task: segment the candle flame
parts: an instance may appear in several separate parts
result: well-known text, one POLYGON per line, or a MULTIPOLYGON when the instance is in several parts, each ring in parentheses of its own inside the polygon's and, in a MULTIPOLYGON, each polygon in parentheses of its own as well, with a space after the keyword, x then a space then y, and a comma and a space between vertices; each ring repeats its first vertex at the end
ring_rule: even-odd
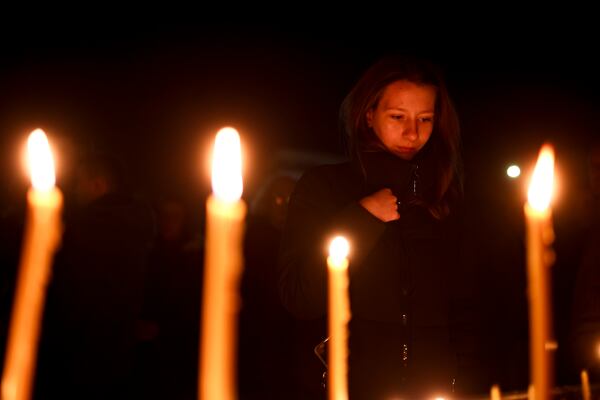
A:
POLYGON ((528 191, 528 201, 531 207, 535 210, 541 212, 545 211, 549 206, 552 197, 554 174, 554 151, 552 145, 546 144, 541 148, 528 191))
POLYGON ((240 199, 243 188, 242 175, 241 146, 238 132, 234 128, 228 127, 223 127, 216 135, 213 153, 212 168, 212 185, 213 191, 218 198, 227 202, 234 202, 240 199))
POLYGON ((28 148, 27 156, 31 177, 32 185, 36 190, 45 191, 51 190, 55 184, 55 179, 54 162, 51 150, 46 136, 43 130, 37 128, 29 135, 27 148, 28 148))
POLYGON ((329 249, 329 253, 331 258, 336 261, 339 262, 346 258, 349 252, 349 243, 345 238, 341 236, 336 236, 331 242, 329 249))

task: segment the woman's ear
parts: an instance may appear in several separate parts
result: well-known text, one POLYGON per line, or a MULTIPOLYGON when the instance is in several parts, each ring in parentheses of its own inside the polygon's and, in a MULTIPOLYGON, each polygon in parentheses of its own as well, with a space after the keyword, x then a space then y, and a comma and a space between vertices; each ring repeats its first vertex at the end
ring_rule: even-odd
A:
POLYGON ((369 128, 372 128, 373 114, 373 110, 371 107, 366 113, 366 120, 369 128))

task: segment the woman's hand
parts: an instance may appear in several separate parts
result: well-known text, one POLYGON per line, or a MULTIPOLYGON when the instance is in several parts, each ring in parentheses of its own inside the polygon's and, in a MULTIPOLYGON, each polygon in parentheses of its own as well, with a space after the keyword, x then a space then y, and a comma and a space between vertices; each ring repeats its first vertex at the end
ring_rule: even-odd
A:
POLYGON ((397 199, 389 188, 385 188, 365 197, 359 201, 359 204, 374 216, 384 222, 387 222, 399 219, 400 215, 398 212, 398 208, 397 199))

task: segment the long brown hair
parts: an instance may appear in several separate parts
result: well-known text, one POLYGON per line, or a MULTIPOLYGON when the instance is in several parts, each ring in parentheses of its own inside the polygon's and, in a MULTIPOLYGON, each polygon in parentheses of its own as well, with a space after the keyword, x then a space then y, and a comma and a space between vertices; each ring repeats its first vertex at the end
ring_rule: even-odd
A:
POLYGON ((386 57, 373 64, 360 78, 343 101, 340 110, 340 121, 347 152, 351 158, 361 163, 361 152, 381 143, 378 137, 368 125, 366 118, 367 111, 376 108, 386 87, 396 81, 405 80, 421 85, 430 85, 436 88, 436 97, 434 127, 428 145, 431 149, 435 168, 435 193, 434 198, 426 200, 428 210, 436 219, 442 219, 450 213, 450 206, 462 193, 462 176, 460 154, 460 133, 458 117, 449 95, 441 72, 437 66, 427 60, 409 56, 395 56, 386 57))

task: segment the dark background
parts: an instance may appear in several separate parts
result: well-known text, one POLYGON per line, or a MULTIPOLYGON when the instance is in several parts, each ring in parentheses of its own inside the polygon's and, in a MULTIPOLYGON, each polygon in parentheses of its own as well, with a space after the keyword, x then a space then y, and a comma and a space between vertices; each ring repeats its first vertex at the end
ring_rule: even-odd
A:
POLYGON ((202 196, 209 179, 206 159, 214 133, 223 125, 233 125, 240 131, 246 152, 246 196, 250 196, 266 173, 276 166, 278 155, 297 152, 341 154, 337 121, 338 106, 361 72, 380 55, 393 52, 412 52, 430 57, 443 66, 462 121, 467 175, 491 184, 502 177, 508 162, 532 163, 542 141, 552 141, 557 148, 559 166, 568 177, 560 185, 580 187, 586 184, 582 176, 584 150, 598 130, 599 82, 593 28, 587 23, 560 15, 559 9, 553 19, 536 14, 507 17, 508 9, 494 18, 493 12, 434 19, 424 11, 401 12, 382 9, 377 17, 345 19, 314 13, 312 18, 303 14, 261 22, 224 13, 195 12, 175 14, 158 8, 151 16, 93 10, 70 17, 53 10, 7 17, 0 38, 0 143, 2 166, 2 195, 22 196, 28 180, 22 164, 23 145, 29 132, 38 126, 46 130, 55 147, 59 185, 67 185, 79 152, 92 149, 111 150, 127 160, 139 190, 153 197, 166 189, 182 188, 192 196, 202 196))

